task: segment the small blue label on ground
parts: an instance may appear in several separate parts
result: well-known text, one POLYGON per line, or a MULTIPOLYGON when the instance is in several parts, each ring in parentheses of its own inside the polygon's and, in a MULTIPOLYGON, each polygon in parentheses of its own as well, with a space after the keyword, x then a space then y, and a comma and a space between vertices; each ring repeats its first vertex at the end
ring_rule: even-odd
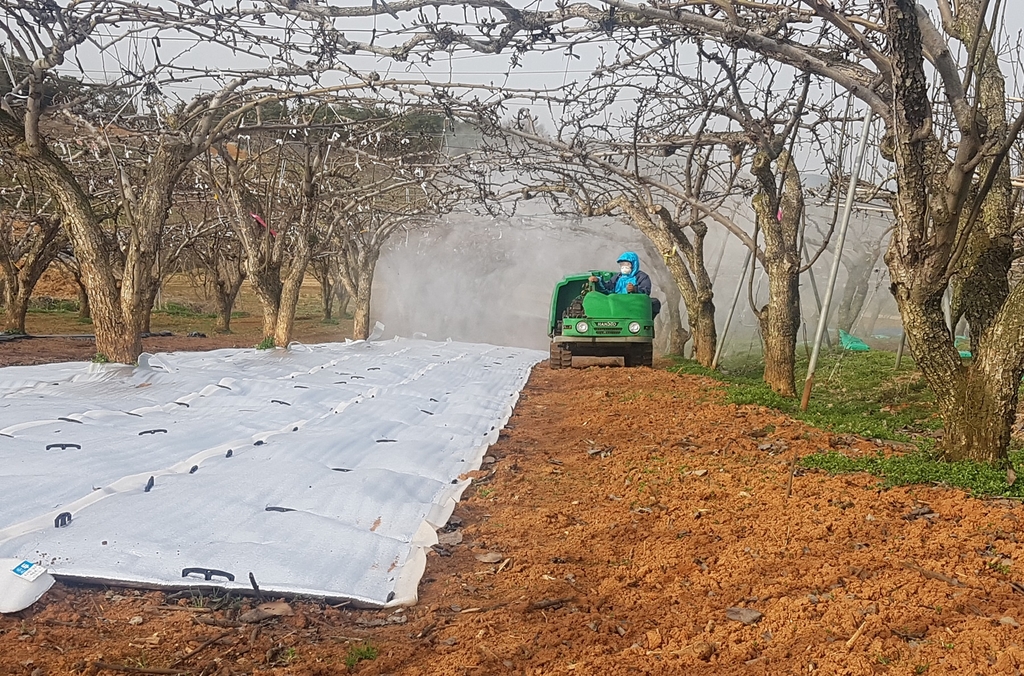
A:
POLYGON ((44 574, 47 570, 42 566, 26 560, 16 566, 12 571, 16 575, 21 579, 27 582, 33 582, 44 574))

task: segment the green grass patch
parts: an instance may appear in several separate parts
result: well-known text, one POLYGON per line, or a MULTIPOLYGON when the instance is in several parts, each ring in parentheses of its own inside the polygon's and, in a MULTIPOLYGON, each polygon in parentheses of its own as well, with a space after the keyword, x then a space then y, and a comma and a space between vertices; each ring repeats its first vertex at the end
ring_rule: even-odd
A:
POLYGON ((255 349, 260 350, 269 350, 275 348, 275 342, 273 336, 266 336, 260 343, 255 346, 255 349))
MULTIPOLYGON (((842 473, 865 472, 881 477, 885 487, 916 484, 928 484, 943 485, 963 489, 978 497, 1002 496, 1024 498, 1024 481, 1018 481, 1011 485, 1007 484, 1007 471, 988 464, 975 462, 945 462, 924 451, 920 451, 886 457, 880 454, 855 458, 833 451, 804 456, 800 461, 801 466, 825 471, 833 475, 842 473)), ((1024 451, 1010 451, 1010 463, 1017 474, 1024 475, 1024 451)))
POLYGON ((153 311, 156 313, 174 317, 189 318, 197 318, 212 319, 216 318, 216 314, 206 312, 200 307, 193 305, 189 305, 173 302, 167 302, 160 309, 153 311))
POLYGON ((370 661, 375 660, 379 655, 379 650, 371 644, 367 644, 355 645, 350 647, 345 658, 345 666, 351 669, 360 662, 365 660, 370 661))
MULTIPOLYGON (((820 428, 838 433, 853 434, 869 438, 909 441, 919 434, 941 428, 933 397, 923 378, 915 369, 911 358, 905 357, 900 371, 894 370, 895 355, 888 351, 823 353, 819 359, 814 390, 807 411, 800 411, 799 398, 787 398, 775 394, 763 382, 763 363, 760 359, 740 357, 723 362, 721 372, 713 372, 690 361, 679 360, 671 369, 676 372, 707 376, 724 382, 727 386, 727 398, 730 403, 760 405, 775 409, 820 428)), ((808 360, 802 352, 797 358, 797 388, 802 388, 808 360)))
MULTIPOLYGON (((800 411, 799 399, 780 397, 763 384, 763 364, 759 357, 737 357, 723 363, 721 372, 713 372, 692 362, 679 360, 670 370, 710 377, 725 383, 729 403, 757 405, 773 408, 816 427, 838 433, 915 443, 918 449, 907 453, 852 457, 830 450, 803 457, 799 462, 801 466, 834 474, 864 472, 880 477, 885 488, 906 485, 942 485, 964 490, 978 497, 994 496, 1024 498, 1024 479, 1008 484, 1007 468, 976 462, 944 462, 934 453, 935 439, 926 433, 942 428, 932 392, 907 355, 900 370, 895 370, 895 353, 881 351, 865 352, 830 352, 821 354, 808 411, 800 411)), ((1009 451, 1009 465, 1017 475, 1024 477, 1024 450, 1019 445, 1009 451)), ((797 362, 797 388, 802 388, 807 366, 806 354, 799 354, 797 362)))
POLYGON ((28 310, 29 313, 76 313, 80 310, 78 301, 74 300, 54 298, 42 296, 30 298, 28 310))

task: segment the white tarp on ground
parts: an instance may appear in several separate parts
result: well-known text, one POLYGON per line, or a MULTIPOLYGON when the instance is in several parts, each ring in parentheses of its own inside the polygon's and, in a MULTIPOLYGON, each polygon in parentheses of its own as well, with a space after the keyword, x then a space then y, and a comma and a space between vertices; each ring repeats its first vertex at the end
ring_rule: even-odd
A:
POLYGON ((0 556, 42 562, 53 574, 81 579, 169 587, 211 583, 228 588, 248 588, 250 572, 262 590, 349 599, 364 605, 412 604, 429 549, 468 482, 457 477, 479 467, 486 450, 506 422, 533 365, 545 356, 537 351, 472 344, 397 340, 384 342, 295 346, 287 351, 221 350, 212 352, 143 355, 139 367, 74 363, 0 368, 0 556), (186 568, 217 570, 234 575, 233 583, 216 573, 208 583, 202 573, 181 577, 186 568))

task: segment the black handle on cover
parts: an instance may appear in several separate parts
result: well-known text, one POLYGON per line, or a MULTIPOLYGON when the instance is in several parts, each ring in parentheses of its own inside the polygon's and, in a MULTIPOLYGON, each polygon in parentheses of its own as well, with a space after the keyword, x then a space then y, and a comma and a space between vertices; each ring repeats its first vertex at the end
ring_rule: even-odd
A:
POLYGON ((199 567, 190 567, 182 570, 182 578, 186 577, 191 574, 202 574, 207 582, 211 580, 213 576, 218 576, 223 577, 232 582, 235 580, 235 576, 228 572, 216 569, 212 569, 199 567))

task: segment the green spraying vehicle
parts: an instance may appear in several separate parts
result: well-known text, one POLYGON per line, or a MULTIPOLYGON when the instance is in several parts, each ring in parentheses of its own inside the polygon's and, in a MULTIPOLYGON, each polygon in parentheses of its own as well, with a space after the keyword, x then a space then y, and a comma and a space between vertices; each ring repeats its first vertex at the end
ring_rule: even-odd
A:
POLYGON ((550 366, 555 369, 571 367, 573 356, 623 357, 626 367, 651 366, 653 359, 654 324, 651 297, 643 293, 607 294, 597 291, 589 280, 592 275, 598 277, 607 285, 616 273, 605 271, 592 271, 587 273, 567 276, 555 286, 550 307, 549 334, 552 340, 550 350, 550 366))

